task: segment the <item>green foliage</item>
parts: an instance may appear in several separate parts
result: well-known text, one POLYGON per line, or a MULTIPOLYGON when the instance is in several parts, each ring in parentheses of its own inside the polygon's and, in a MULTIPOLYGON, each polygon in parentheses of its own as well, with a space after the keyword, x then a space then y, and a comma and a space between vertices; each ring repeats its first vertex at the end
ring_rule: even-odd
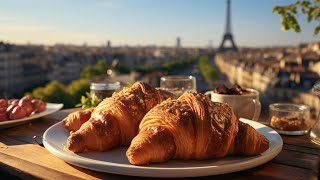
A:
POLYGON ((80 80, 75 80, 73 81, 68 85, 66 89, 68 94, 70 95, 72 100, 72 104, 75 104, 79 102, 79 100, 85 93, 90 91, 90 81, 87 79, 78 79, 80 80))
POLYGON ((64 104, 64 108, 70 108, 75 106, 79 101, 80 97, 84 94, 89 91, 90 82, 86 79, 79 79, 81 80, 76 80, 71 82, 67 87, 58 81, 52 81, 44 86, 45 87, 39 87, 34 89, 31 93, 31 94, 34 98, 41 99, 47 102, 58 103, 62 103, 64 104))
POLYGON ((81 99, 80 104, 77 104, 76 107, 80 107, 81 105, 82 109, 87 109, 92 107, 96 107, 101 101, 97 96, 92 96, 90 93, 86 92, 86 96, 81 96, 81 99))
POLYGON ((115 69, 121 74, 129 74, 131 70, 131 68, 124 64, 119 63, 119 64, 116 65, 115 69))
POLYGON ((200 58, 198 64, 199 69, 202 76, 208 81, 213 81, 217 79, 218 77, 218 73, 216 69, 210 64, 208 56, 203 56, 201 57, 200 58))
POLYGON ((129 88, 134 84, 127 82, 125 87, 128 88, 129 88))
POLYGON ((180 59, 170 60, 169 62, 165 63, 164 63, 159 67, 161 68, 151 68, 151 67, 147 65, 143 65, 136 69, 134 69, 138 72, 142 73, 143 75, 146 74, 153 72, 151 71, 159 70, 159 69, 163 71, 170 71, 174 69, 184 68, 184 67, 189 65, 193 63, 198 59, 196 58, 190 58, 188 59, 180 59))
POLYGON ((84 68, 81 72, 80 77, 83 78, 89 78, 94 77, 99 75, 99 72, 93 67, 95 66, 88 66, 84 68))
POLYGON ((45 85, 47 86, 43 87, 39 87, 34 89, 31 94, 32 94, 33 97, 37 99, 42 99, 43 101, 55 103, 63 103, 65 108, 72 107, 72 103, 69 101, 71 100, 66 90, 66 88, 63 84, 58 81, 52 81, 49 83, 45 85))
POLYGON ((143 74, 147 74, 153 71, 153 70, 150 66, 146 65, 141 65, 140 67, 136 69, 136 71, 143 74))
POLYGON ((313 2, 309 0, 301 0, 303 1, 298 1, 292 4, 291 4, 284 6, 275 6, 273 9, 273 13, 277 13, 281 16, 281 20, 282 30, 285 31, 292 29, 296 32, 300 32, 301 28, 297 20, 298 13, 299 14, 303 14, 307 16, 307 22, 309 23, 313 21, 318 22, 318 25, 315 27, 314 32, 315 35, 319 34, 320 30, 320 23, 319 25, 320 19, 320 0, 314 0, 313 2))
POLYGON ((193 58, 189 59, 183 60, 180 59, 176 60, 173 60, 169 62, 162 64, 160 68, 161 70, 168 71, 175 69, 182 68, 193 63, 196 60, 193 58))
POLYGON ((102 59, 98 61, 97 62, 94 66, 97 70, 98 72, 103 74, 104 73, 106 72, 107 68, 108 68, 106 63, 105 60, 102 59))
POLYGON ((106 74, 107 68, 108 68, 106 63, 105 60, 101 59, 103 60, 99 60, 95 65, 88 66, 84 68, 81 72, 80 77, 83 78, 91 78, 97 76, 103 75, 106 74))

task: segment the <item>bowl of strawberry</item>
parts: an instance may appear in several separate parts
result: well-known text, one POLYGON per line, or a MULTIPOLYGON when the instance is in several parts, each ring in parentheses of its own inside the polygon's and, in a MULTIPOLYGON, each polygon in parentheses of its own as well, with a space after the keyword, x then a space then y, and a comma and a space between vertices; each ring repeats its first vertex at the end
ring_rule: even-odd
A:
POLYGON ((4 99, 0 99, 0 122, 14 120, 25 118, 30 116, 34 114, 42 112, 46 110, 46 103, 41 100, 35 99, 28 95, 27 95, 20 99, 8 99, 10 100, 4 99))

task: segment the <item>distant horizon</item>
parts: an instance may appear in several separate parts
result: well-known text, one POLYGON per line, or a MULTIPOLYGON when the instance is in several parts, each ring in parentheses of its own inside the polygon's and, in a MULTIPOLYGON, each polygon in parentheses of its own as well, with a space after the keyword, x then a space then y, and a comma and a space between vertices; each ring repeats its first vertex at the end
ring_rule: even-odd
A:
MULTIPOLYGON (((0 42, 11 44, 13 45, 24 46, 30 45, 31 46, 48 46, 52 47, 57 46, 67 46, 86 47, 105 47, 108 45, 106 44, 92 44, 94 45, 89 44, 83 45, 85 44, 81 44, 61 43, 48 44, 34 43, 16 43, 8 41, 2 40, 0 38, 0 42)), ((291 47, 295 47, 300 45, 316 43, 320 43, 320 40, 314 40, 316 41, 305 42, 301 42, 297 44, 285 45, 277 45, 271 46, 273 45, 257 46, 239 46, 237 47, 241 49, 246 48, 251 48, 253 49, 258 48, 278 48, 291 47)), ((150 44, 142 45, 128 44, 124 44, 122 45, 117 45, 115 46, 111 45, 111 48, 128 47, 133 47, 131 48, 140 47, 145 47, 143 48, 150 47, 161 47, 172 48, 176 48, 176 46, 172 45, 162 45, 150 44)), ((206 48, 218 49, 219 47, 198 46, 182 46, 180 48, 191 48, 208 49, 206 48)))
MULTIPOLYGON (((0 41, 16 44, 32 44, 52 46, 56 44, 70 44, 80 46, 85 43, 89 46, 105 46, 110 39, 112 47, 125 46, 151 46, 149 45, 172 47, 176 46, 176 38, 181 37, 181 47, 207 48, 211 46, 216 49, 221 43, 225 28, 226 0, 200 0, 196 2, 189 0, 141 0, 137 1, 121 0, 94 0, 90 1, 82 0, 75 2, 58 0, 54 1, 46 0, 34 0, 26 1, 12 0, 8 1, 0 0, 0 41)), ((296 0, 267 1, 245 0, 247 1, 232 0, 231 5, 231 13, 232 30, 237 47, 249 47, 256 48, 294 46, 304 43, 308 43, 319 40, 319 36, 313 36, 313 30, 315 23, 307 24, 305 16, 298 16, 303 32, 297 33, 290 31, 281 33, 280 16, 272 13, 272 8, 277 5, 288 5, 296 0)))

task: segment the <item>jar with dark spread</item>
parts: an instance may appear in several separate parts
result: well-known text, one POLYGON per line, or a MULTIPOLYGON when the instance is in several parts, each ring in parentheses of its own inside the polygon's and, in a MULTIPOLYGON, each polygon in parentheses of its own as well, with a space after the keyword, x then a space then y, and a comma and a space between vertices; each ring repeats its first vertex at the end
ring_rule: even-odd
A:
POLYGON ((94 96, 98 97, 101 101, 102 100, 108 97, 111 97, 114 92, 116 92, 120 90, 120 82, 102 82, 98 83, 91 83, 90 90, 91 95, 94 96))

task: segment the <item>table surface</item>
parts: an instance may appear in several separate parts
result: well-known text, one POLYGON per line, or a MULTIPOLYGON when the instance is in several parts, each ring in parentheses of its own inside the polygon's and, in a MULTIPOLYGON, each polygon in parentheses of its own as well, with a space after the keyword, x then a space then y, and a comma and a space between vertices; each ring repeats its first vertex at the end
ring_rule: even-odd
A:
MULTIPOLYGON (((70 113, 78 109, 66 109, 35 120, 26 124, 6 129, 0 130, 0 172, 0 176, 4 175, 27 179, 41 178, 42 179, 128 179, 128 176, 124 176, 98 172, 71 165, 58 158, 36 143, 33 138, 35 136, 42 136, 46 129, 52 125, 60 121, 70 113)), ((320 166, 320 146, 313 144, 310 140, 309 135, 301 135, 299 136, 282 136, 284 143, 283 150, 272 160, 262 165, 251 169, 233 173, 215 176, 205 178, 226 179, 270 178, 275 179, 318 179, 320 166)), ((140 177, 130 177, 130 179, 137 179, 140 177)))

